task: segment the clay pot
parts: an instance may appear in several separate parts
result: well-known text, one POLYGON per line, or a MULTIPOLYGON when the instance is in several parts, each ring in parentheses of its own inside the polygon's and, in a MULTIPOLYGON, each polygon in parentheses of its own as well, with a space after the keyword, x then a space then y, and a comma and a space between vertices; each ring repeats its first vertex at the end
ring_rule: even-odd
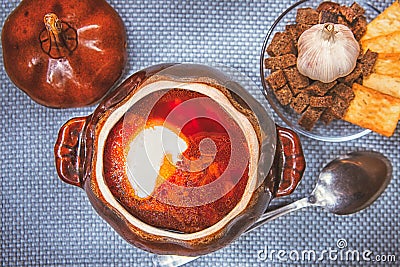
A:
POLYGON ((272 198, 290 194, 299 183, 305 167, 305 163, 299 138, 293 131, 275 125, 269 112, 250 95, 238 81, 246 78, 237 73, 228 73, 208 66, 193 64, 163 64, 147 68, 132 75, 98 106, 94 113, 86 117, 73 118, 61 128, 55 147, 56 168, 61 179, 70 184, 83 188, 96 211, 126 240, 137 247, 157 254, 198 255, 209 253, 227 245, 237 238, 262 215, 272 198), (166 156, 154 168, 156 175, 152 179, 151 167, 146 167, 147 162, 159 154, 153 152, 162 146, 166 156), (178 163, 173 160, 174 143, 179 143, 181 156, 178 163), (174 127, 179 130, 174 139, 168 136, 174 136, 174 127), (164 131, 157 136, 157 128, 164 131), (135 176, 145 176, 135 181, 135 176), (227 158, 223 151, 231 153, 227 158), (197 141, 199 134, 202 140, 197 141))
POLYGON ((13 83, 38 103, 45 106, 56 108, 80 107, 94 104, 104 97, 121 76, 125 67, 127 54, 126 49, 126 33, 122 20, 114 9, 104 0, 67 1, 49 0, 23 0, 20 4, 9 16, 4 24, 2 32, 2 42, 4 65, 7 73, 13 83))

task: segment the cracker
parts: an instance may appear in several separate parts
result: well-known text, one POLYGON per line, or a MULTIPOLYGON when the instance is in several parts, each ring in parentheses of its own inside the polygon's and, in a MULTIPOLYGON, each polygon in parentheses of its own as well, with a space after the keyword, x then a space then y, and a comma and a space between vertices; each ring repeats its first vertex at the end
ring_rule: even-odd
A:
POLYGON ((398 27, 397 31, 384 35, 382 35, 369 39, 361 41, 361 44, 364 52, 368 50, 369 49, 372 51, 380 53, 400 53, 400 31, 398 27))
POLYGON ((395 1, 393 4, 386 9, 373 20, 368 24, 365 35, 363 36, 361 40, 365 40, 370 39, 374 37, 382 35, 386 35, 400 28, 400 5, 399 1, 395 1))
POLYGON ((394 97, 400 98, 400 77, 396 77, 375 73, 373 73, 363 79, 363 85, 367 87, 371 88, 385 94, 390 95, 394 97))
POLYGON ((379 53, 378 56, 379 59, 385 59, 396 60, 394 59, 400 60, 400 53, 379 53))
POLYGON ((400 53, 395 53, 397 54, 378 54, 378 57, 373 68, 373 72, 379 74, 386 75, 394 77, 400 77, 400 53))
POLYGON ((364 86, 355 83, 353 86, 355 97, 351 102, 343 118, 344 120, 362 127, 370 129, 375 132, 388 137, 393 135, 400 117, 400 99, 379 92, 364 86))

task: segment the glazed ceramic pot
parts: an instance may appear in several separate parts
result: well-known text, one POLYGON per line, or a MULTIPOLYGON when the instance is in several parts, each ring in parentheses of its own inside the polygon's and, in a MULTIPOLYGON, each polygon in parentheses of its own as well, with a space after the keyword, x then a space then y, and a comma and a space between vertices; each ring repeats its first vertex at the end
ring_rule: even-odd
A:
POLYGON ((70 184, 83 188, 96 211, 128 242, 144 250, 159 254, 173 254, 191 256, 206 254, 226 246, 237 238, 261 216, 273 198, 290 194, 299 183, 305 167, 305 162, 298 136, 293 131, 275 125, 270 113, 247 92, 253 85, 249 79, 231 69, 194 64, 163 64, 147 68, 132 75, 105 99, 100 104, 90 116, 70 119, 61 129, 55 147, 56 168, 61 179, 70 184))

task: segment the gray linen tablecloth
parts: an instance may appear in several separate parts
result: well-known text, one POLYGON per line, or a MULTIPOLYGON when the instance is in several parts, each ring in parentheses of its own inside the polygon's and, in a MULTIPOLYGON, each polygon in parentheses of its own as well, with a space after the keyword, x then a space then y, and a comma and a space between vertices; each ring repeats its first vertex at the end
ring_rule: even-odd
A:
MULTIPOLYGON (((36 104, 9 81, 1 60, 1 161, 1 266, 152 266, 151 255, 128 244, 107 224, 95 213, 84 192, 59 180, 55 170, 53 158, 53 146, 60 126, 70 118, 91 113, 94 107, 64 110, 49 109, 36 104)), ((385 265, 400 266, 399 236, 400 186, 399 168, 400 164, 400 129, 389 139, 373 133, 353 141, 338 143, 329 143, 301 137, 307 162, 307 168, 304 178, 295 193, 274 203, 280 204, 298 199, 310 193, 320 170, 329 161, 342 154, 356 150, 375 150, 384 153, 392 162, 394 169, 392 182, 382 196, 368 209, 350 216, 336 216, 317 208, 300 211, 278 219, 244 236, 226 248, 191 262, 187 266, 259 266, 314 265, 333 266, 356 265, 377 265, 386 259, 385 265), (303 251, 314 251, 323 257, 323 261, 301 258, 303 251), (349 251, 360 253, 361 261, 347 260, 339 254, 349 251), (361 254, 366 251, 371 262, 363 260, 361 254), (338 258, 322 253, 334 250, 338 258), (285 253, 278 257, 279 249, 285 253), (266 258, 266 252, 273 255, 266 258), (296 260, 296 253, 301 255, 296 260)), ((259 73, 259 57, 264 37, 276 17, 295 1, 169 1, 165 0, 149 1, 142 0, 132 1, 112 0, 108 2, 122 15, 128 34, 129 63, 125 77, 147 66, 164 62, 216 62, 235 68, 247 75, 258 85, 259 89, 251 92, 260 102, 267 103, 262 94, 259 73)), ((20 1, 1 1, 1 25, 20 1)), ((390 4, 390 0, 373 2, 381 11, 390 4)), ((277 123, 283 124, 278 117, 274 115, 277 123)))

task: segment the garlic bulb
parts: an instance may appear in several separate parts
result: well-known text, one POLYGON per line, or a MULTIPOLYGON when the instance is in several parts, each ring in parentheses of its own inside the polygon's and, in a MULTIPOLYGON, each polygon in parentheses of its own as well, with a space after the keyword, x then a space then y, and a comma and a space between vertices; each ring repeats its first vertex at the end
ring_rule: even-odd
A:
POLYGON ((355 68, 357 59, 360 51, 360 47, 352 32, 347 26, 340 24, 324 23, 326 24, 318 24, 303 32, 298 41, 298 50, 297 67, 300 73, 314 80, 318 80, 324 83, 329 83, 340 77, 348 75, 355 68))

